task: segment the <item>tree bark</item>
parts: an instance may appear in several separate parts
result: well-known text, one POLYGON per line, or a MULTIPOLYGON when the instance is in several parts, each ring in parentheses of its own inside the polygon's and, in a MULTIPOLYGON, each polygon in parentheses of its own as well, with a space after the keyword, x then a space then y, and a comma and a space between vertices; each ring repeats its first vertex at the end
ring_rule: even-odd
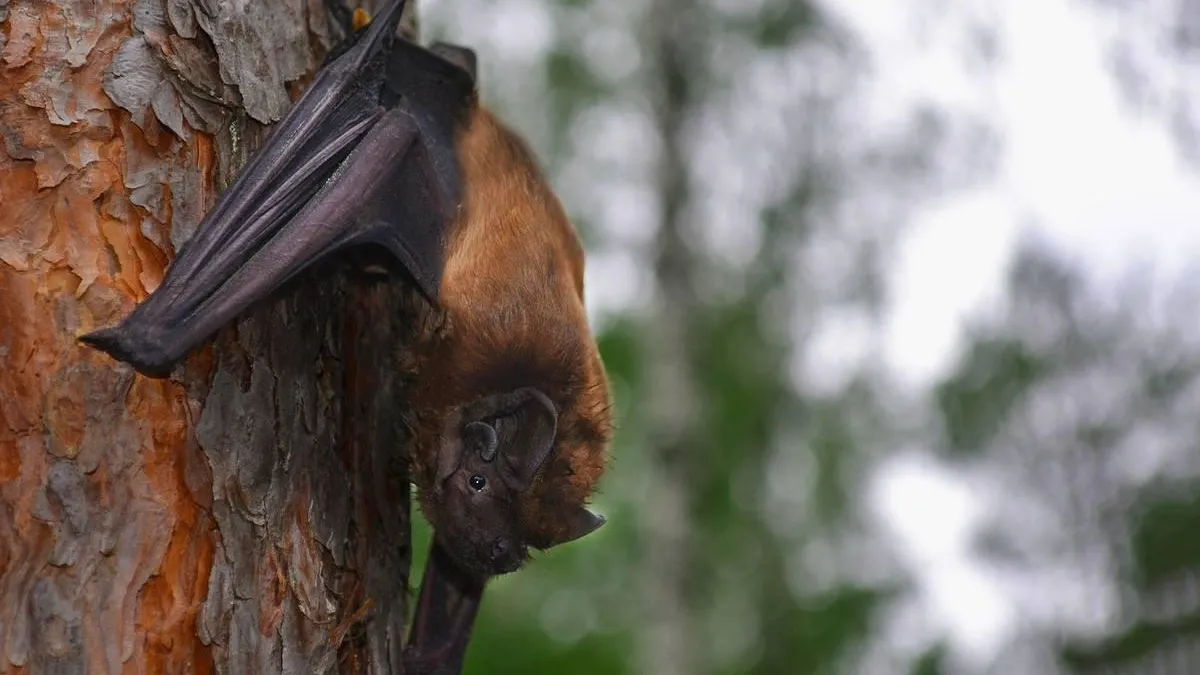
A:
POLYGON ((332 41, 321 0, 42 0, 9 5, 0 0, 0 128, 5 142, 0 162, 0 672, 225 672, 229 673, 400 672, 410 550, 404 407, 413 296, 397 282, 364 279, 337 263, 300 279, 196 354, 167 380, 148 379, 76 342, 76 335, 118 322, 161 281, 167 263, 273 121, 279 120, 332 41))

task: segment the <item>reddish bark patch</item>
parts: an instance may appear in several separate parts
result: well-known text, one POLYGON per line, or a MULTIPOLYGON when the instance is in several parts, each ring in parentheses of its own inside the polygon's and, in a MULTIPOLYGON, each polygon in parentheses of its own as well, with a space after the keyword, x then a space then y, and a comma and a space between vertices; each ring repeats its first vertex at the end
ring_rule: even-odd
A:
POLYGON ((35 1, 9 7, 0 77, 0 204, 0 461, 0 628, 0 670, 19 672, 57 667, 88 672, 211 672, 211 656, 197 636, 196 616, 207 592, 216 536, 213 517, 198 503, 211 496, 211 486, 184 479, 198 454, 189 424, 187 392, 179 383, 145 380, 76 342, 78 334, 115 322, 160 281, 168 256, 170 206, 157 215, 137 205, 127 179, 130 167, 160 167, 140 189, 170 202, 171 182, 212 168, 212 142, 184 142, 152 129, 149 138, 110 102, 102 87, 102 74, 129 31, 133 3, 109 0, 53 3, 35 1))

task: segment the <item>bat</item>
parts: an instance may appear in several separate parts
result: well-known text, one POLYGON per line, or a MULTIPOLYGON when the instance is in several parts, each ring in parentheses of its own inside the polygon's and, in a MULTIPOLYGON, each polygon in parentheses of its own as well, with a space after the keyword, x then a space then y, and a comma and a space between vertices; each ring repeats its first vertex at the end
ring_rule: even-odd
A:
POLYGON ((610 397, 606 374, 584 310, 583 253, 578 237, 524 142, 478 102, 473 51, 447 44, 424 48, 395 35, 405 0, 391 0, 369 25, 332 53, 309 87, 211 210, 168 268, 163 282, 120 324, 79 338, 150 377, 162 377, 207 339, 312 265, 351 248, 372 245, 388 251, 439 322, 418 347, 422 364, 413 383, 414 434, 411 470, 422 510, 435 531, 406 655, 410 673, 455 673, 458 669, 486 580, 521 568, 533 549, 544 550, 586 536, 606 522, 585 505, 604 470, 611 430, 610 397))

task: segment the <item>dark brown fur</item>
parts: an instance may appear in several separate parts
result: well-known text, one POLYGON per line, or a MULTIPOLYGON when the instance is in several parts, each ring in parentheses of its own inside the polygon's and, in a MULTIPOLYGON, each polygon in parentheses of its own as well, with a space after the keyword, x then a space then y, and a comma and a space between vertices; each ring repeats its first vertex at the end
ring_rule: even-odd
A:
MULTIPOLYGON (((423 511, 437 532, 461 531, 459 511, 449 506, 447 492, 438 483, 438 454, 447 443, 447 420, 456 420, 461 408, 479 399, 531 387, 543 393, 558 411, 557 432, 552 452, 529 489, 501 497, 512 501, 505 516, 521 543, 543 549, 578 536, 574 519, 604 470, 611 429, 609 392, 605 372, 587 322, 583 299, 583 253, 575 232, 524 143, 483 108, 476 107, 457 144, 465 194, 463 210, 450 232, 439 300, 443 323, 427 347, 415 390, 417 426, 414 472, 423 511)), ((470 531, 473 538, 502 534, 470 531)))

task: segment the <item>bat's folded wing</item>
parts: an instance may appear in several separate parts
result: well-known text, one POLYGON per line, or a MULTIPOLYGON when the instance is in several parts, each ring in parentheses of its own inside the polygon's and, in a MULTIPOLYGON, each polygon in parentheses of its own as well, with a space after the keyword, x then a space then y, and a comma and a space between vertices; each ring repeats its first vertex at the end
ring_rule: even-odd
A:
POLYGON ((452 220, 455 207, 440 188, 416 122, 404 110, 394 109, 380 115, 345 158, 332 169, 324 183, 296 207, 301 197, 285 198, 269 192, 266 204, 251 211, 246 229, 229 235, 230 241, 213 249, 202 261, 206 266, 187 270, 189 281, 157 291, 118 327, 86 335, 81 339, 131 364, 146 375, 162 376, 191 350, 258 301, 328 254, 352 245, 375 244, 385 247, 402 262, 420 289, 430 298, 435 298, 442 264, 442 241, 446 224, 452 220))
POLYGON ((162 300, 177 305, 183 295, 219 266, 226 275, 233 270, 227 267, 240 257, 248 257, 257 245, 271 237, 285 219, 300 209, 316 189, 322 185, 384 111, 379 101, 385 73, 387 51, 405 2, 393 0, 360 40, 338 58, 319 70, 310 86, 273 131, 264 146, 257 151, 197 229, 196 233, 176 258, 162 286, 154 294, 162 300))
POLYGON ((401 199, 415 190, 419 200, 428 186, 428 177, 405 166, 409 152, 421 146, 418 131, 402 113, 388 112, 379 100, 387 71, 387 53, 404 1, 393 0, 354 46, 318 72, 315 80, 205 218, 169 268, 163 283, 118 326, 88 334, 80 339, 152 376, 165 376, 187 353, 251 305, 327 253, 350 243, 376 241, 395 251, 427 289, 436 275, 422 266, 429 239, 423 234, 443 226, 404 216, 421 213, 421 203, 442 206, 435 196, 414 205, 401 199), (417 181, 410 189, 388 183, 401 174, 417 181), (394 230, 414 227, 412 237, 394 230))

